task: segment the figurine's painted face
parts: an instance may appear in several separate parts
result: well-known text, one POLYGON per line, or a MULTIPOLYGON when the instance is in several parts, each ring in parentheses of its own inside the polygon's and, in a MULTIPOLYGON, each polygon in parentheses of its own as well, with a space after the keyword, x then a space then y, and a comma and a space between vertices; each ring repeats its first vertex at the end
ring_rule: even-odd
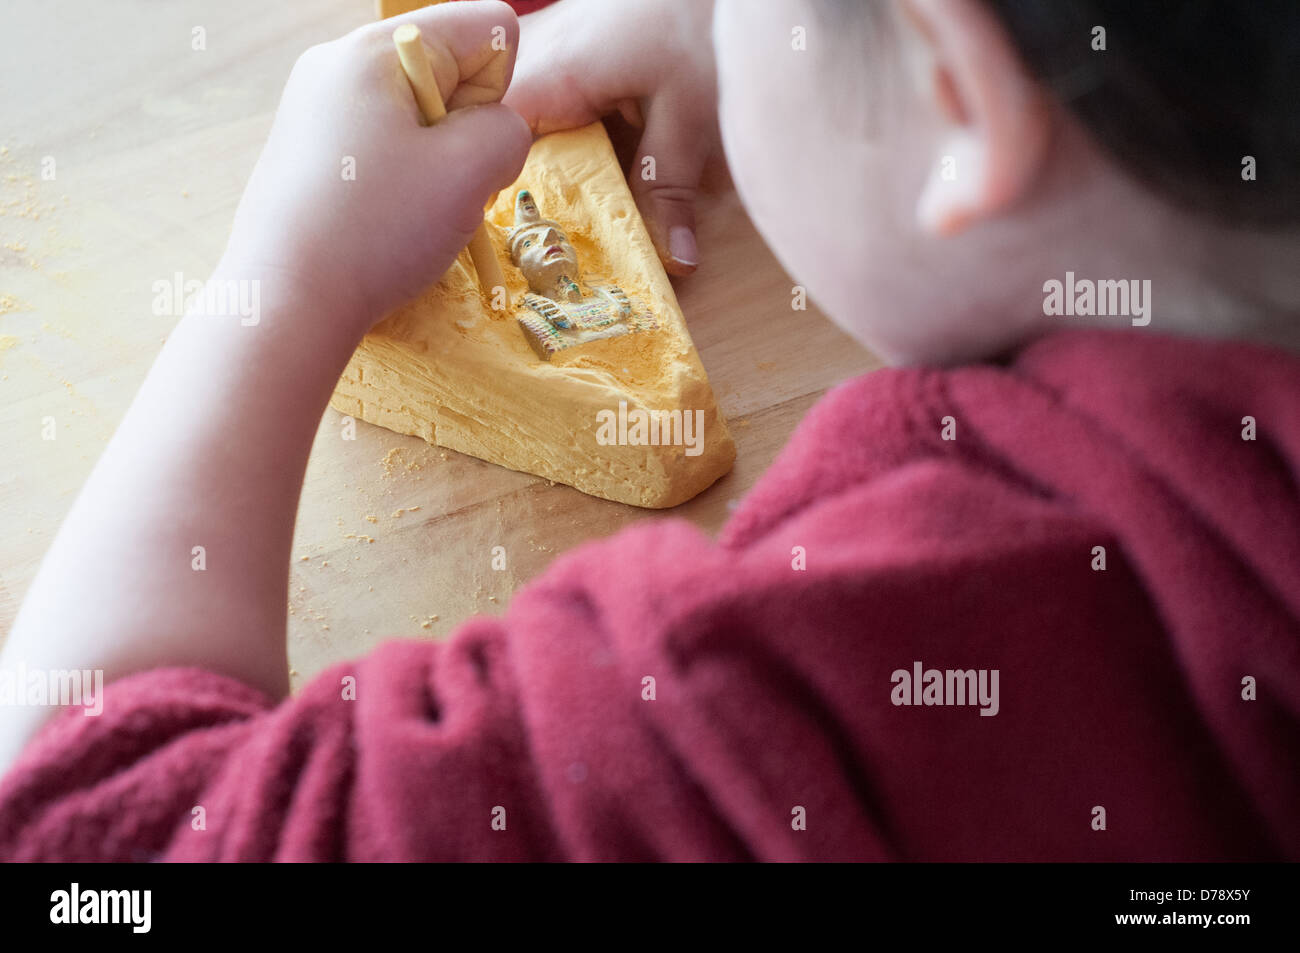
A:
POLYGON ((576 250, 569 242, 564 232, 553 223, 544 221, 520 231, 513 239, 512 259, 522 272, 534 291, 545 294, 551 291, 561 275, 577 281, 580 276, 576 250))

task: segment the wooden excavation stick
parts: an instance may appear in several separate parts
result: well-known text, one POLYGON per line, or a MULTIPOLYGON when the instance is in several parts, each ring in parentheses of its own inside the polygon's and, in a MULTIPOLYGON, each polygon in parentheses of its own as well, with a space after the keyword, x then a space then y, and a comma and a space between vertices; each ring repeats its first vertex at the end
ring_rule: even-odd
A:
MULTIPOLYGON (((404 71, 411 86, 426 125, 434 125, 446 115, 445 106, 433 73, 432 67, 418 27, 412 24, 405 24, 394 30, 393 39, 404 71)), ((510 297, 501 267, 485 223, 481 222, 468 246, 473 264, 482 288, 490 297, 498 287, 504 291, 506 308, 510 308, 510 297)))

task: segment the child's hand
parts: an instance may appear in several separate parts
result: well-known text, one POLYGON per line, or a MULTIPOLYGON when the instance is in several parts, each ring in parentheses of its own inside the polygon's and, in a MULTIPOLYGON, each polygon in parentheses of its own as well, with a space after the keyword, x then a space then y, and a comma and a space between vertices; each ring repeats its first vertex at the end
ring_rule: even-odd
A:
POLYGON ((505 101, 522 115, 538 135, 587 124, 617 110, 645 129, 631 175, 631 187, 668 272, 689 275, 698 263, 695 229, 694 200, 706 159, 721 151, 717 128, 716 79, 711 36, 712 0, 564 0, 522 20, 521 52, 515 81, 505 101), (654 157, 654 179, 643 178, 646 156, 654 157))
MULTIPOLYGON (((360 336, 378 318, 440 276, 476 228, 487 196, 516 178, 532 140, 526 123, 497 101, 509 83, 518 25, 509 6, 485 1, 430 8, 370 26, 304 54, 292 73, 271 133, 237 213, 232 235, 215 280, 259 280, 262 322, 254 327, 193 312, 177 323, 41 565, 0 652, 0 679, 25 670, 89 669, 109 680, 159 666, 203 667, 250 684, 275 699, 289 688, 284 628, 288 563, 302 475, 327 401, 360 336), (469 105, 432 128, 419 126, 419 112, 390 35, 401 22, 416 23, 435 55, 437 78, 448 109, 469 105), (197 544, 215 556, 201 573, 189 562, 197 544), (354 160, 355 178, 344 176, 354 160)), ((29 705, 0 719, 0 774, 55 709, 29 705)))
POLYGON ((338 40, 308 49, 298 60, 287 83, 271 133, 240 204, 220 271, 225 275, 287 282, 306 313, 318 304, 332 315, 342 312, 358 338, 389 310, 417 294, 446 270, 477 228, 487 198, 518 176, 532 140, 528 127, 511 109, 497 103, 510 83, 518 34, 517 18, 505 2, 440 5, 361 28, 338 40), (448 111, 464 106, 433 127, 425 127, 391 39, 395 27, 407 21, 421 28, 448 111))

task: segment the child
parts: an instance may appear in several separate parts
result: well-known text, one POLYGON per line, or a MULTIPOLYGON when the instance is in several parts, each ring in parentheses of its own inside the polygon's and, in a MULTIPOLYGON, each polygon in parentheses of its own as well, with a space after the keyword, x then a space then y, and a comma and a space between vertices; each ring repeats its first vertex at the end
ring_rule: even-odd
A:
MULTIPOLYGON (((295 68, 216 276, 262 280, 261 325, 188 317, 177 327, 51 549, 2 653, 5 668, 106 670, 102 716, 62 715, 43 728, 5 713, 0 855, 7 859, 712 859, 1183 860, 1300 858, 1300 356, 1296 78, 1300 15, 1289 3, 1203 2, 1174 25, 1177 5, 1088 0, 1048 5, 1006 0, 676 2, 567 0, 526 19, 507 104, 467 109, 426 130, 394 64, 390 21, 306 52, 295 68), (679 521, 651 523, 570 553, 518 594, 504 618, 471 620, 447 643, 397 642, 329 671, 288 699, 284 638, 286 568, 303 465, 331 387, 362 333, 387 310, 424 287, 468 240, 485 197, 519 172, 533 132, 585 123, 610 110, 641 117, 660 178, 638 196, 670 269, 697 264, 690 196, 714 141, 714 50, 722 137, 737 186, 758 227, 792 274, 840 325, 901 367, 847 383, 823 399, 714 543, 679 521), (357 182, 333 182, 340 154, 357 154, 357 182), (206 545, 207 571, 190 571, 195 542, 206 545)), ((493 102, 510 81, 511 56, 486 49, 492 26, 517 30, 509 8, 487 0, 406 15, 459 64, 462 102, 493 102)))

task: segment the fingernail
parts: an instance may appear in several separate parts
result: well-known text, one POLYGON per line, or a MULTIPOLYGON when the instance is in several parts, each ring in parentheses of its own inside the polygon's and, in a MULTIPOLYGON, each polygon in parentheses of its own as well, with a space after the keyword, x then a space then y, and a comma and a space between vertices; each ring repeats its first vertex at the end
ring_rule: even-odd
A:
POLYGON ((692 230, 685 226, 674 226, 669 233, 669 250, 673 259, 686 266, 694 267, 698 265, 698 250, 695 236, 692 230))

